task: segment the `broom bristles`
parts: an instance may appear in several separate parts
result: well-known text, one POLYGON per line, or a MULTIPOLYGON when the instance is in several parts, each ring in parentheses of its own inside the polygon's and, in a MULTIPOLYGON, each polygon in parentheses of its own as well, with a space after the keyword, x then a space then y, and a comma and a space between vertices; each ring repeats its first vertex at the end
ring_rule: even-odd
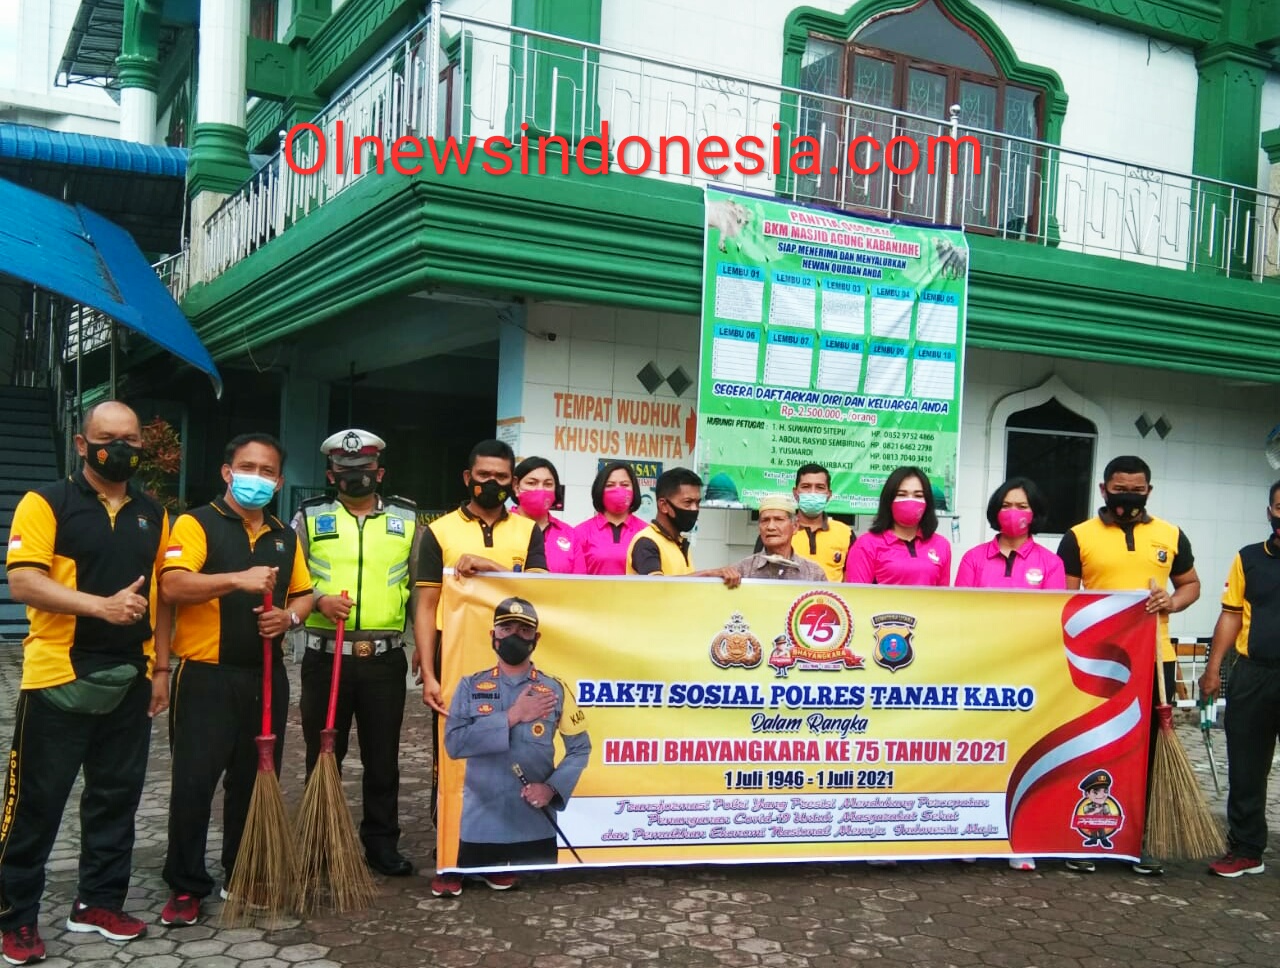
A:
POLYGON ((250 916, 275 918, 287 912, 296 880, 296 871, 290 828, 279 781, 273 771, 259 772, 256 776, 242 838, 231 879, 227 885, 228 896, 221 917, 224 924, 234 924, 250 916))
POLYGON ((1147 848, 1155 857, 1193 860, 1222 854, 1226 849, 1223 832, 1204 799, 1188 756, 1171 727, 1162 723, 1157 735, 1147 816, 1146 835, 1147 848))
POLYGON ((322 907, 335 913, 346 913, 370 907, 377 895, 377 889, 364 861, 353 821, 345 798, 335 755, 322 750, 305 788, 296 823, 295 854, 300 859, 293 904, 299 913, 308 913, 322 907))

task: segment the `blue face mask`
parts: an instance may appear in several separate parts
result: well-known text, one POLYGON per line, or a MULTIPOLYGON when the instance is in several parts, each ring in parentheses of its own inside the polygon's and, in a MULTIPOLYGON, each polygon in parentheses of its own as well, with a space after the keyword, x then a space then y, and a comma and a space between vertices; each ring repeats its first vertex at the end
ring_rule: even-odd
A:
POLYGON ((230 489, 231 495, 238 505, 246 509, 258 509, 264 507, 271 500, 275 493, 276 481, 252 474, 239 474, 233 473, 230 489))
POLYGON ((798 497, 798 509, 807 516, 814 517, 822 513, 828 504, 829 496, 825 494, 812 492, 805 492, 798 497))

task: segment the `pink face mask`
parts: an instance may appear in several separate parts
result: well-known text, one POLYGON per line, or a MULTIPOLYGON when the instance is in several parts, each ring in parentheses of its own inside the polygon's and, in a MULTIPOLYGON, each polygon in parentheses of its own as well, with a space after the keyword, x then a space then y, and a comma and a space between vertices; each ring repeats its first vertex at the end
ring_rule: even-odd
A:
POLYGON ((549 511, 554 501, 555 495, 554 491, 541 489, 522 490, 518 496, 519 507, 526 516, 536 519, 540 518, 549 511))
POLYGON ((1013 508, 1003 508, 998 511, 997 520, 1001 533, 1005 536, 1011 538, 1021 537, 1027 534, 1033 517, 1033 512, 1027 509, 1013 508))
POLYGON ((895 523, 904 527, 914 527, 918 525, 924 515, 926 504, 925 500, 912 498, 896 498, 892 505, 892 515, 895 523))
POLYGON ((623 514, 630 510, 634 495, 632 490, 628 487, 612 487, 604 490, 602 502, 607 513, 614 514, 623 514))

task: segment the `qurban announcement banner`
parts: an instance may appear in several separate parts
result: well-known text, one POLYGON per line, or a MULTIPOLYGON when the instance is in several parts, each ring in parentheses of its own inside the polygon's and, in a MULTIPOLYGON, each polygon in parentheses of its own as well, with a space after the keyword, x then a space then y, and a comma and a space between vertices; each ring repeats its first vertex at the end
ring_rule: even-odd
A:
POLYGON ((968 249, 963 232, 854 217, 845 213, 710 188, 707 192, 697 449, 698 469, 721 494, 737 494, 719 503, 756 508, 761 496, 791 489, 796 468, 811 461, 825 465, 832 474, 831 512, 873 511, 886 476, 899 465, 921 466, 940 493, 942 509, 954 507, 967 298, 968 249))
MULTIPOLYGON (((460 817, 472 808, 463 795, 464 770, 475 767, 510 783, 508 817, 528 821, 512 767, 535 737, 552 739, 562 727, 580 758, 586 733, 590 755, 562 811, 553 814, 561 833, 539 819, 537 836, 558 840, 558 865, 615 865, 820 859, 1045 856, 1137 859, 1142 840, 1156 624, 1139 593, 1014 592, 753 581, 731 591, 716 580, 525 575, 445 579, 443 681, 447 704, 461 681, 471 683, 448 720, 458 730, 502 717, 487 736, 483 761, 442 757, 437 866, 456 870, 460 817), (559 680, 572 728, 549 720, 506 725, 512 684, 500 674, 491 640, 495 606, 516 595, 535 609, 541 636, 532 658, 541 684, 559 680)), ((548 775, 523 762, 528 781, 541 783, 548 775)))

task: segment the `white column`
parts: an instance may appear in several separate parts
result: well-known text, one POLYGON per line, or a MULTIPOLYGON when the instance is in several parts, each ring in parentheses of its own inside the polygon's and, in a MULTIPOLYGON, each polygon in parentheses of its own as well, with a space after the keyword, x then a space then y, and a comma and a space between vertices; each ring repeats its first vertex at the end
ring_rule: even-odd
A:
POLYGON ((250 0, 203 0, 200 10, 197 107, 196 123, 217 123, 244 128, 246 117, 246 39, 248 35, 250 0))
POLYGON ((158 144, 156 115, 157 97, 155 92, 139 87, 121 87, 121 111, 120 136, 123 140, 146 144, 158 144))

